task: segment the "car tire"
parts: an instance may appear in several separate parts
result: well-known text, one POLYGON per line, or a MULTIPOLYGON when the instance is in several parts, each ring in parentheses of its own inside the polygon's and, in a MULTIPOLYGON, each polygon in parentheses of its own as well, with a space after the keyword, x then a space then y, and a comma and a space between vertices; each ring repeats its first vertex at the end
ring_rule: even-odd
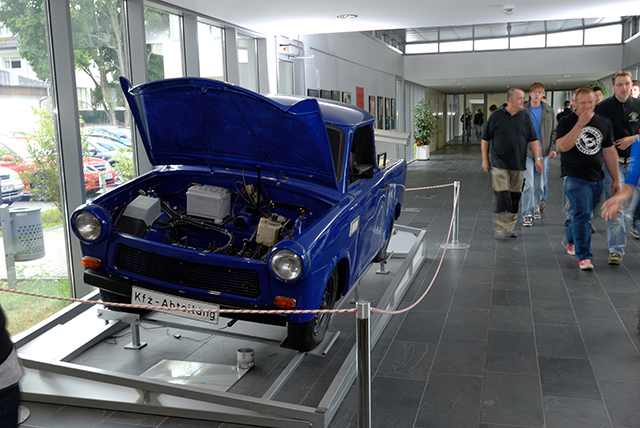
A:
MULTIPOLYGON (((132 302, 124 296, 119 294, 113 293, 104 289, 100 289, 101 300, 104 302, 115 303, 122 303, 129 304, 132 302)), ((118 307, 116 306, 107 306, 108 309, 118 312, 124 312, 137 314, 141 315, 145 315, 151 312, 150 310, 139 309, 118 307)))
MULTIPOLYGON (((290 346, 297 350, 305 352, 313 349, 322 342, 329 325, 331 314, 325 313, 319 313, 312 319, 306 322, 300 323, 287 323, 287 339, 290 346)), ((332 272, 326 285, 322 301, 319 309, 332 309, 335 303, 338 284, 338 270, 336 266, 332 272)))
POLYGON ((394 224, 394 219, 392 218, 390 223, 387 240, 376 256, 374 258, 372 262, 374 263, 378 263, 384 261, 387 257, 387 250, 392 236, 394 224))

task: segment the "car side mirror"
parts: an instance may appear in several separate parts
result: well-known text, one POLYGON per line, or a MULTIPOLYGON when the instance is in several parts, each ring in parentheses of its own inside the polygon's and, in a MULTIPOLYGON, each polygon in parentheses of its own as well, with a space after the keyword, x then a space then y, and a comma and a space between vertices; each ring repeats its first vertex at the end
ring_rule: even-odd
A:
POLYGON ((365 164, 361 165, 359 164, 355 164, 357 165, 353 165, 353 177, 357 179, 364 178, 366 179, 375 177, 374 176, 374 165, 369 165, 365 164))

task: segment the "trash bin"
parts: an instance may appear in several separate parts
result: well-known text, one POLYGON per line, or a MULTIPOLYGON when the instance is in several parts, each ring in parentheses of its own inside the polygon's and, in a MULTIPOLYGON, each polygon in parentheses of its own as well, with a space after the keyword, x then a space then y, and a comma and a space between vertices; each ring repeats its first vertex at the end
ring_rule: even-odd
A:
POLYGON ((15 256, 15 261, 26 261, 35 260, 44 257, 45 253, 44 238, 42 226, 41 208, 21 207, 11 208, 10 206, 9 211, 13 241, 13 248, 15 256))

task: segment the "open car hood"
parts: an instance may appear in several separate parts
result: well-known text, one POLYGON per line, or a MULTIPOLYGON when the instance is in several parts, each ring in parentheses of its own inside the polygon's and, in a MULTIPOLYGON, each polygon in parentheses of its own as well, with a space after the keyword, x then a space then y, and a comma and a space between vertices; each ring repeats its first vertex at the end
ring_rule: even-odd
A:
POLYGON ((120 77, 121 85, 134 117, 151 163, 155 165, 205 165, 224 167, 236 167, 254 170, 259 165, 263 171, 298 177, 335 189, 339 189, 331 155, 329 140, 318 102, 314 99, 306 99, 291 105, 283 105, 251 91, 219 81, 197 78, 180 78, 155 81, 133 87, 126 78, 120 77))

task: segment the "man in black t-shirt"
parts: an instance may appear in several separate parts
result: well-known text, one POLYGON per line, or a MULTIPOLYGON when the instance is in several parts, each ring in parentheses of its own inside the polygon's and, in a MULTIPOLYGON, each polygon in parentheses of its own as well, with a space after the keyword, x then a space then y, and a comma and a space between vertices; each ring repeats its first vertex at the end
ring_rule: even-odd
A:
MULTIPOLYGON (((637 136, 640 123, 640 100, 631 97, 632 85, 631 73, 625 69, 614 73, 612 80, 612 88, 614 95, 604 100, 595 107, 595 112, 610 119, 612 124, 619 165, 619 173, 618 182, 623 183, 629 163, 630 148, 637 136)), ((632 205, 626 202, 621 205, 620 214, 607 221, 607 236, 610 256, 607 263, 614 265, 619 265, 625 253, 624 249, 627 241, 627 236, 625 219, 631 210, 632 205)), ((605 170, 605 196, 608 200, 613 194, 609 192, 612 179, 605 170)))
POLYGON ((540 152, 540 147, 534 126, 529 115, 523 110, 524 104, 524 91, 512 87, 507 93, 507 107, 495 111, 487 121, 481 143, 482 167, 485 172, 491 172, 495 201, 493 219, 494 236, 497 240, 516 236, 514 229, 517 220, 518 208, 522 192, 526 162, 527 145, 529 145, 534 155, 536 172, 544 172, 544 166, 540 152))
MULTIPOLYGON (((562 118, 558 125, 556 133, 556 144, 561 153, 561 174, 563 182, 563 189, 572 209, 573 215, 568 222, 565 232, 568 253, 577 255, 580 269, 585 270, 593 270, 591 246, 590 216, 604 187, 603 159, 612 177, 618 177, 618 164, 614 146, 612 125, 609 119, 594 113, 595 95, 591 88, 585 87, 579 89, 576 94, 576 111, 562 118)), ((619 186, 619 179, 612 182, 612 193, 617 193, 619 186)))

